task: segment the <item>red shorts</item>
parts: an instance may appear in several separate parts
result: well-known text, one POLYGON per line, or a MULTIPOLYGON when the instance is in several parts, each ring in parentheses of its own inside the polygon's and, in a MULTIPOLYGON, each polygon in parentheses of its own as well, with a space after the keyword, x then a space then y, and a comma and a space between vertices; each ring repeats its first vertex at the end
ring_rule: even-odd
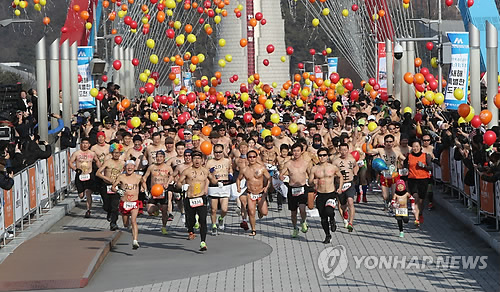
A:
POLYGON ((122 215, 126 216, 131 215, 131 211, 135 209, 138 209, 138 213, 141 214, 142 214, 143 210, 143 202, 139 200, 130 202, 120 201, 119 206, 119 211, 122 215))
POLYGON ((386 187, 390 187, 394 184, 400 179, 400 175, 399 174, 396 176, 391 178, 387 178, 381 175, 380 176, 380 182, 381 186, 386 187))

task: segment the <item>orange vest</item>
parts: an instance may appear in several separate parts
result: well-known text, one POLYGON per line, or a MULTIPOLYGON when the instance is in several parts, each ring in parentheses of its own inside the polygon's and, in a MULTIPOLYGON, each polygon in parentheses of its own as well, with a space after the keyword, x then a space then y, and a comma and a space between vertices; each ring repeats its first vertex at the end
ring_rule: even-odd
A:
POLYGON ((417 166, 418 162, 422 162, 422 163, 426 164, 426 153, 422 153, 419 157, 415 156, 411 153, 409 153, 408 158, 408 167, 409 171, 408 178, 415 179, 425 179, 430 177, 429 173, 430 172, 417 166))

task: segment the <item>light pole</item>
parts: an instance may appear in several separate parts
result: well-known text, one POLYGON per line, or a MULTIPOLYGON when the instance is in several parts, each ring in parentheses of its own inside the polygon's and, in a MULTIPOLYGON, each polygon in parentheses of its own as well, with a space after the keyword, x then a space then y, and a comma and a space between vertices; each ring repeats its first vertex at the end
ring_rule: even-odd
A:
POLYGON ((3 19, 5 20, 0 20, 0 27, 4 27, 9 25, 13 23, 29 23, 34 22, 33 20, 23 19, 3 19))

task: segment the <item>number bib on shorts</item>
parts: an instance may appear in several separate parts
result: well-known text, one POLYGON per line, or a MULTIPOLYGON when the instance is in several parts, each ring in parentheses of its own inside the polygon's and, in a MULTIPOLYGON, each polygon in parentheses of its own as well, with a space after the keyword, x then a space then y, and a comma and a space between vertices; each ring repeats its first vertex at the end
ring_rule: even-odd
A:
POLYGON ((350 188, 352 184, 350 182, 348 183, 344 183, 342 188, 342 192, 344 192, 350 188))
POLYGON ((203 199, 200 197, 196 198, 191 198, 189 199, 190 207, 194 208, 196 207, 203 206, 203 199))
POLYGON ((396 211, 396 216, 408 216, 408 208, 397 208, 396 211))
POLYGON ((124 202, 123 205, 123 209, 127 210, 128 211, 133 210, 131 209, 136 209, 137 207, 137 202, 124 202))
POLYGON ((402 168, 404 169, 399 169, 399 175, 402 176, 408 176, 409 172, 410 171, 406 168, 402 168))
POLYGON ((107 187, 106 185, 107 193, 108 194, 112 194, 116 193, 112 191, 112 185, 108 185, 107 187))
POLYGON ((334 208, 336 207, 336 200, 334 199, 328 199, 325 204, 325 206, 328 206, 334 208))
POLYGON ((90 174, 80 174, 79 177, 80 181, 86 181, 90 180, 90 174))
POLYGON ((304 187, 292 187, 292 191, 291 189, 292 196, 299 196, 303 194, 304 194, 304 187))
POLYGON ((250 198, 252 201, 256 201, 260 199, 262 196, 262 194, 250 194, 250 198))

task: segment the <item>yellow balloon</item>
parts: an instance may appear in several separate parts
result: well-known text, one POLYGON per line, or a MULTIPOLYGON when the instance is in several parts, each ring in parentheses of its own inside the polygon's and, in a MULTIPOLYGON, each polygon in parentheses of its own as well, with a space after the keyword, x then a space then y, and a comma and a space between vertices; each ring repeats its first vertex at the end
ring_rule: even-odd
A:
POLYGON ((152 104, 154 101, 154 97, 152 96, 148 96, 146 101, 150 104, 152 104))
POLYGON ((141 73, 139 76, 140 81, 145 82, 147 81, 147 75, 145 73, 141 73))
POLYGON ((179 45, 185 44, 183 43, 185 42, 184 35, 180 34, 182 35, 178 35, 176 38, 176 43, 179 45))
POLYGON ((19 6, 23 9, 25 9, 27 6, 27 2, 25 1, 20 1, 19 6))
POLYGON ((265 102, 265 104, 264 104, 267 109, 271 109, 273 106, 273 101, 271 99, 267 99, 265 102))
POLYGON ((189 34, 187 37, 187 41, 190 43, 192 43, 196 42, 197 39, 195 35, 193 34, 189 34))
POLYGON ((330 11, 328 8, 324 8, 322 11, 322 15, 325 16, 329 15, 330 11))
POLYGON ((143 14, 148 14, 149 13, 149 9, 147 8, 144 12, 143 10, 143 14))
POLYGON ((279 85, 275 82, 271 82, 273 83, 271 84, 273 88, 275 88, 279 85))
POLYGON ((202 63, 205 59, 205 58, 204 54, 199 54, 197 55, 199 63, 202 63))
POLYGON ((38 3, 34 5, 34 9, 37 11, 41 11, 41 5, 38 3))
POLYGON ((337 101, 333 103, 332 108, 334 112, 338 112, 338 107, 342 105, 339 101, 337 101))
POLYGON ((158 56, 154 54, 150 55, 150 62, 154 64, 157 64, 158 62, 158 56))
POLYGON ((93 97, 96 97, 97 96, 99 92, 97 88, 92 88, 90 91, 90 95, 93 97))
POLYGON ((430 102, 432 102, 434 99, 434 92, 430 91, 426 91, 424 97, 424 98, 430 102))
POLYGON ((15 11, 14 12, 16 16, 20 16, 21 12, 19 9, 15 9, 15 11))
POLYGON ((438 66, 437 59, 438 58, 435 57, 431 58, 431 65, 433 68, 437 68, 438 66))
MULTIPOLYGON (((291 106, 291 102, 288 100, 287 99, 284 103, 285 106, 287 107, 291 106)), ((287 97, 286 96, 286 92, 284 92, 284 96, 282 94, 282 97, 287 97)))
POLYGON ((176 29, 180 29, 182 25, 180 21, 175 21, 174 24, 174 28, 176 29))
POLYGON ((177 77, 174 81, 174 84, 177 85, 181 82, 180 81, 177 77))
POLYGON ((261 137, 264 138, 271 135, 272 134, 270 130, 268 129, 264 129, 261 133, 261 137))
POLYGON ((280 60, 283 62, 286 62, 286 57, 285 56, 281 56, 280 60))
POLYGON ((240 3, 237 7, 239 11, 243 13, 244 6, 241 4, 240 3))
POLYGON ((376 123, 372 121, 373 122, 369 122, 368 125, 368 129, 371 133, 372 132, 377 128, 377 124, 376 123))
POLYGON ((147 47, 153 49, 155 46, 155 41, 152 39, 148 39, 146 42, 147 47))
POLYGON ((304 88, 303 90, 302 88, 301 94, 302 96, 307 97, 309 96, 311 92, 310 93, 310 89, 306 88, 304 88))
POLYGON ((217 24, 219 24, 221 21, 221 17, 218 15, 217 14, 214 18, 214 22, 217 24))
MULTIPOLYGON (((287 92, 285 90, 281 90, 280 92, 280 96, 283 98, 285 98, 287 96, 287 92)), ((290 103, 287 99, 287 101, 285 101, 285 105, 288 106, 292 103, 290 103), (288 101, 288 105, 287 104, 288 101)))
POLYGON ((40 0, 39 4, 40 2, 40 5, 45 6, 46 4, 46 0, 40 0))
POLYGON ((332 49, 330 48, 326 48, 326 50, 327 54, 331 54, 332 53, 332 49))
POLYGON ((373 89, 371 85, 367 83, 366 83, 364 87, 365 90, 369 92, 370 91, 373 89))
POLYGON ((342 11, 342 15, 345 17, 347 17, 349 15, 349 11, 347 9, 343 9, 342 11))
POLYGON ((345 89, 342 85, 338 84, 336 87, 336 91, 339 95, 343 95, 345 91, 345 89))
POLYGON ((156 84, 156 80, 152 78, 149 78, 147 82, 148 83, 150 83, 154 85, 156 84))
POLYGON ((221 13, 221 9, 217 7, 215 10, 216 13, 219 14, 221 13))
POLYGON ((87 22, 85 25, 86 29, 89 30, 92 28, 92 23, 91 22, 87 22))
POLYGON ((150 76, 151 72, 149 69, 145 69, 144 72, 148 77, 150 76))
POLYGON ((280 118, 279 114, 275 113, 273 115, 272 113, 270 120, 271 118, 271 122, 275 123, 273 124, 278 124, 280 120, 280 118))
POLYGON ((234 114, 233 110, 229 109, 225 111, 225 117, 230 120, 232 120, 234 118, 234 114))
POLYGON ((130 32, 135 34, 137 31, 137 29, 130 29, 130 32))
POLYGON ((315 28, 316 27, 319 25, 319 19, 316 18, 312 20, 312 24, 315 28))
POLYGON ((456 88, 454 91, 454 96, 457 100, 461 100, 464 96, 464 93, 462 89, 460 88, 456 88))
POLYGON ((473 118, 475 114, 475 111, 473 107, 471 106, 470 105, 470 110, 469 114, 465 119, 466 122, 470 122, 473 118))
POLYGON ((226 66, 226 63, 224 59, 221 59, 218 61, 218 65, 223 68, 226 66))
POLYGON ((231 62, 232 60, 232 56, 229 54, 228 53, 225 57, 225 59, 227 62, 231 62))
POLYGON ((403 3, 403 7, 404 9, 408 9, 409 7, 409 3, 403 3))
POLYGON ((196 70, 197 66, 195 64, 191 64, 189 65, 190 71, 194 72, 196 70))
POLYGON ((297 99, 296 102, 296 106, 299 107, 303 107, 304 104, 302 100, 301 99, 297 99))
POLYGON ((434 96, 434 101, 437 105, 441 105, 444 101, 444 95, 441 93, 436 93, 434 96))
POLYGON ((13 1, 16 6, 18 6, 20 4, 20 0, 15 0, 13 1))
POLYGON ((174 9, 176 6, 176 4, 174 0, 165 0, 164 3, 165 1, 165 6, 170 9, 174 9))
POLYGON ((327 87, 330 87, 331 83, 332 82, 328 79, 324 81, 324 85, 327 87))
POLYGON ((208 92, 210 88, 208 85, 203 88, 204 92, 208 92))
POLYGON ((150 120, 154 122, 155 122, 157 121, 159 117, 157 113, 156 112, 152 112, 150 115, 150 120))
POLYGON ((411 108, 409 107, 405 107, 403 111, 403 113, 408 113, 412 114, 413 112, 411 108))
POLYGON ((249 97, 248 93, 244 92, 241 94, 240 100, 241 98, 241 101, 246 102, 249 98, 249 97))
POLYGON ((461 116, 458 120, 458 125, 461 125, 462 123, 466 123, 465 119, 462 117, 461 116))
POLYGON ((295 123, 291 123, 288 128, 291 133, 293 134, 297 132, 298 130, 298 125, 295 123))
POLYGON ((220 47, 224 47, 226 45, 226 41, 223 39, 219 39, 219 43, 218 41, 220 47))
POLYGON ((119 18, 123 18, 127 13, 126 11, 120 10, 118 13, 119 18))
POLYGON ((140 127, 141 121, 139 117, 134 117, 131 119, 131 123, 134 128, 137 128, 139 125, 140 127))

